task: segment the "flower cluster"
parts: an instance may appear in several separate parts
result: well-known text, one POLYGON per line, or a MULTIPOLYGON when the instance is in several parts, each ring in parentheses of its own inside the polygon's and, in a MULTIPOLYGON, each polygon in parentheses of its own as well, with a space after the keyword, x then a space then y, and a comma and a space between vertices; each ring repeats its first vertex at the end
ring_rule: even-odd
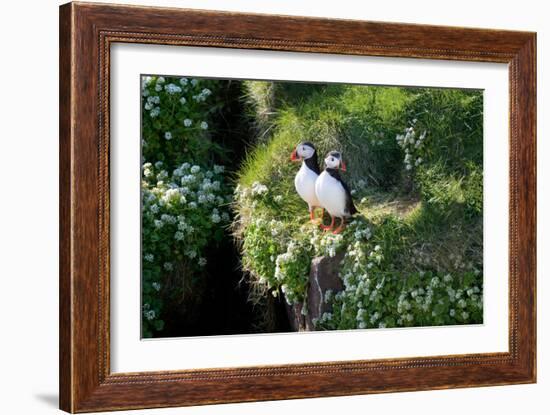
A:
POLYGON ((420 271, 404 276, 397 272, 388 272, 388 265, 385 261, 383 249, 372 241, 356 241, 346 253, 341 265, 340 273, 345 289, 327 300, 332 304, 332 313, 326 313, 316 322, 319 329, 377 328, 469 324, 482 321, 483 308, 482 279, 478 273, 468 272, 454 275, 450 273, 440 273, 432 271, 420 271))
POLYGON ((404 150, 405 154, 404 161, 405 169, 409 171, 423 163, 422 152, 427 132, 424 130, 418 137, 415 129, 416 119, 413 119, 411 123, 412 125, 404 129, 404 134, 398 134, 396 137, 396 141, 400 148, 404 150))
POLYGON ((286 300, 289 305, 303 301, 305 297, 305 292, 307 287, 311 258, 311 248, 306 241, 297 241, 291 240, 287 246, 286 252, 278 255, 275 261, 275 272, 274 276, 286 300))
POLYGON ((383 241, 376 233, 382 234, 395 226, 401 226, 394 220, 375 223, 360 216, 351 221, 343 232, 337 235, 320 231, 316 225, 307 223, 297 227, 292 223, 270 218, 264 208, 275 199, 270 193, 270 188, 256 181, 249 187, 237 187, 235 197, 241 213, 248 211, 249 219, 243 232, 243 266, 274 294, 282 293, 288 304, 299 303, 307 305, 307 283, 312 259, 321 256, 334 257, 342 255, 339 271, 344 287, 343 291, 325 293, 325 302, 331 306, 332 312, 325 313, 315 322, 317 329, 355 329, 424 326, 478 323, 482 321, 483 305, 482 276, 474 266, 464 266, 460 254, 453 254, 451 263, 438 264, 437 269, 423 259, 427 254, 416 248, 412 248, 412 255, 405 259, 408 263, 406 271, 394 265, 395 258, 387 258, 383 241))
POLYGON ((199 271, 208 263, 203 253, 210 241, 220 239, 223 234, 223 229, 230 221, 228 207, 231 197, 223 181, 223 166, 214 166, 212 170, 206 170, 199 166, 184 162, 170 173, 165 169, 162 162, 153 163, 145 162, 142 167, 142 262, 143 284, 143 318, 145 331, 161 330, 163 326, 162 318, 163 300, 160 294, 169 276, 179 272, 184 263, 187 271, 199 271))
POLYGON ((222 105, 214 95, 214 91, 220 86, 213 81, 170 77, 152 77, 148 76, 142 78, 142 103, 143 115, 142 119, 143 143, 142 150, 145 160, 152 161, 160 160, 165 162, 169 168, 173 168, 191 157, 196 160, 203 160, 214 151, 221 151, 210 140, 210 132, 211 128, 210 115, 222 105))

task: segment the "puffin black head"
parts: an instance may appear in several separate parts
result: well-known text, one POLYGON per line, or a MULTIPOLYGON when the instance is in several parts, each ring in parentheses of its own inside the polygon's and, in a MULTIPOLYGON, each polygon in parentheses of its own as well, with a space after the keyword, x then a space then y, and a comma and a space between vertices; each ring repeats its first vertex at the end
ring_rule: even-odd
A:
POLYGON ((345 162, 343 161, 341 153, 337 151, 332 151, 327 154, 327 155, 324 161, 327 168, 332 169, 339 169, 343 171, 347 170, 345 162))
POLYGON ((291 161, 298 161, 307 160, 311 158, 316 154, 316 150, 314 145, 308 141, 299 143, 294 150, 291 155, 291 161))

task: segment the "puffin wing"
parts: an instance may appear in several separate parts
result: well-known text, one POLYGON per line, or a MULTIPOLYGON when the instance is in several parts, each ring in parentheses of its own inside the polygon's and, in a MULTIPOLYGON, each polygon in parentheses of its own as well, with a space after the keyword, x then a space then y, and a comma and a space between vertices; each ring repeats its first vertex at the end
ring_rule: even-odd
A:
POLYGON ((352 215, 359 212, 358 211, 355 206, 353 202, 352 196, 349 188, 346 183, 342 180, 340 178, 340 182, 345 191, 346 197, 346 210, 350 213, 348 214, 352 215))

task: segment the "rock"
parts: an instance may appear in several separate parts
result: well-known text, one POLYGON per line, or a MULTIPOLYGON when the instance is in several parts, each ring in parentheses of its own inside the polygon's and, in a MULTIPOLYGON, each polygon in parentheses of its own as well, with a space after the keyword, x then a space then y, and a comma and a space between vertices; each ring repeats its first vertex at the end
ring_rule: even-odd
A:
POLYGON ((325 303, 325 294, 327 290, 331 290, 334 294, 344 289, 342 281, 339 276, 339 266, 344 256, 344 253, 340 253, 333 257, 322 256, 314 258, 311 265, 307 298, 308 310, 306 318, 306 330, 315 330, 313 320, 319 319, 325 312, 331 312, 331 307, 325 303))
POLYGON ((289 319, 289 323, 292 331, 306 331, 306 321, 305 316, 301 315, 302 309, 302 303, 296 303, 292 305, 285 303, 287 314, 289 319))
POLYGON ((344 289, 343 284, 338 274, 340 263, 344 257, 344 253, 340 253, 333 257, 322 256, 313 259, 311 264, 307 294, 307 316, 302 315, 303 304, 286 305, 286 309, 290 325, 293 331, 314 331, 315 327, 313 321, 318 319, 326 312, 331 312, 330 306, 325 303, 325 294, 327 290, 331 290, 335 294, 344 289))

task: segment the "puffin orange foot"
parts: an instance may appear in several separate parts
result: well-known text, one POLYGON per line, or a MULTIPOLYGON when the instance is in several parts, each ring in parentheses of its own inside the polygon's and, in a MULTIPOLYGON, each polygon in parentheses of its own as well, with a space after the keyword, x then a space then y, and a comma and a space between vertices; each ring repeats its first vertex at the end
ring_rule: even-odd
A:
POLYGON ((333 234, 337 234, 341 233, 344 230, 345 226, 345 222, 343 218, 339 227, 333 230, 333 234))
POLYGON ((329 231, 329 230, 333 229, 333 228, 335 224, 335 219, 336 218, 332 217, 331 224, 328 226, 326 226, 322 224, 320 226, 321 229, 325 231, 329 231))

